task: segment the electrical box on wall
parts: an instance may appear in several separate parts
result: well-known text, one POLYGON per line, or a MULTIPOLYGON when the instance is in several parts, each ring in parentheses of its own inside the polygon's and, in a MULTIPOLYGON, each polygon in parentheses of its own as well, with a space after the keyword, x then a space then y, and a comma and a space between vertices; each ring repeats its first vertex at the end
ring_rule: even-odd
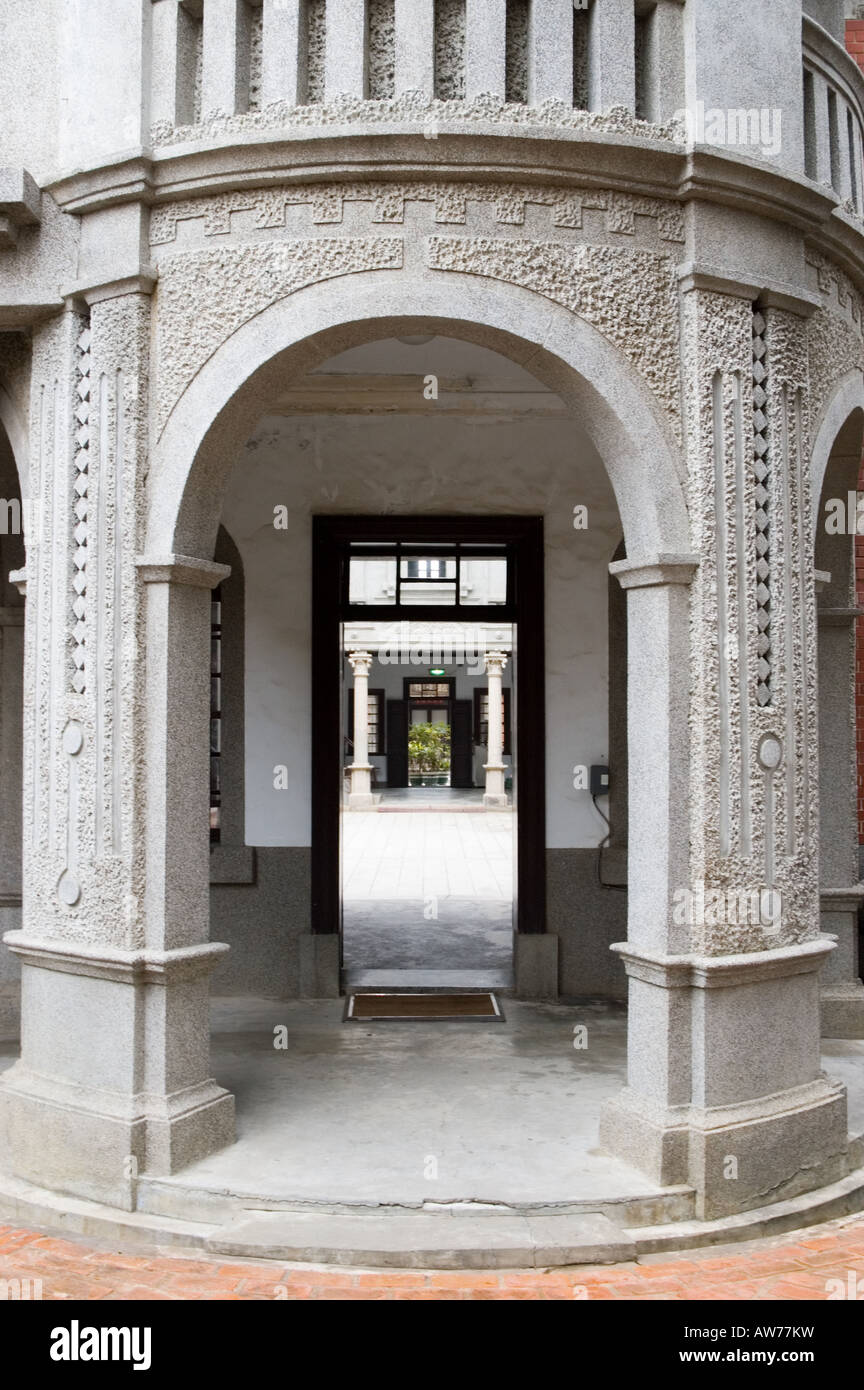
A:
POLYGON ((594 797, 609 795, 610 783, 610 771, 608 766, 600 765, 592 765, 590 769, 590 794, 594 797))

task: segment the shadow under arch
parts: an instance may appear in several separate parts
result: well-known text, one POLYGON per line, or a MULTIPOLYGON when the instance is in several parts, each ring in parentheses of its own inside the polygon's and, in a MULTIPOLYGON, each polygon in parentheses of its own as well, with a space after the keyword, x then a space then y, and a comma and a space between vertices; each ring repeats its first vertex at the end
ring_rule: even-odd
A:
POLYGON ((496 282, 494 287, 451 272, 437 272, 434 281, 407 283, 400 272, 376 271, 311 286, 273 304, 235 331, 207 361, 174 406, 152 456, 146 550, 152 555, 174 553, 203 558, 212 557, 226 479, 238 452, 273 399, 285 384, 346 349, 372 340, 434 330, 499 352, 536 376, 569 405, 599 451, 615 494, 631 558, 683 553, 690 549, 681 457, 659 403, 624 354, 583 319, 528 289, 496 282), (401 313, 381 315, 381 304, 399 303, 401 313))
MULTIPOLYGON (((818 537, 822 501, 830 460, 836 460, 839 453, 857 452, 860 461, 862 438, 864 434, 864 379, 859 369, 848 372, 835 389, 822 413, 815 432, 811 453, 810 472, 814 535, 818 537), (857 445, 853 442, 856 430, 858 437, 857 445)), ((857 483, 857 467, 854 476, 857 483)))
POLYGON ((817 434, 813 460, 814 553, 817 599, 820 892, 820 919, 822 931, 835 937, 836 945, 823 966, 820 983, 822 1036, 835 1038, 864 1037, 864 984, 861 977, 859 826, 858 804, 860 775, 857 746, 856 591, 857 507, 848 505, 849 497, 857 498, 864 440, 864 392, 860 372, 850 373, 830 400, 817 434))

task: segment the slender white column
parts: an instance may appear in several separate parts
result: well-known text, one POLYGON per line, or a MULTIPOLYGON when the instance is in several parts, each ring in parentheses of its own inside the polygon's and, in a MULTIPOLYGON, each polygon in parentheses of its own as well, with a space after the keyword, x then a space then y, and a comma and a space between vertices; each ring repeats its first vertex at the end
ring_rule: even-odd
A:
POLYGON ((232 115, 244 111, 248 101, 248 8, 243 0, 208 0, 204 7, 202 101, 202 116, 216 112, 232 115))
POLYGON ((395 0, 395 88, 397 96, 409 91, 416 91, 431 98, 434 93, 434 0, 395 0))
POLYGON ((623 107, 632 113, 635 105, 635 25, 633 0, 595 0, 592 12, 590 83, 590 106, 592 110, 602 112, 614 107, 623 107))
POLYGON ((539 105, 548 100, 557 100, 571 106, 573 102, 573 9, 572 0, 533 0, 529 37, 530 56, 529 67, 529 100, 532 105, 539 105))
POLYGON ((177 0, 156 0, 152 7, 152 33, 151 44, 152 58, 151 123, 166 121, 173 125, 182 123, 178 108, 178 65, 179 43, 178 30, 185 17, 177 0))
POLYGON ((487 763, 483 765, 486 777, 483 805, 492 807, 507 806, 508 800, 504 785, 506 768, 503 758, 503 673, 508 655, 500 650, 488 651, 485 658, 488 687, 487 713, 488 719, 487 744, 487 763))
POLYGON ((354 760, 349 769, 351 786, 348 803, 350 809, 362 809, 374 806, 375 802, 371 790, 371 778, 372 766, 369 762, 368 745, 368 679, 373 659, 372 654, 366 651, 350 652, 349 659, 354 675, 354 722, 353 726, 354 760))
POLYGON ((466 27, 466 96, 469 100, 481 94, 491 94, 503 97, 505 93, 506 73, 506 0, 467 0, 466 27))
POLYGON ((328 102, 341 95, 363 98, 366 94, 367 50, 366 0, 327 0, 326 17, 325 93, 328 102))
POLYGON ((261 105, 265 107, 277 101, 284 101, 296 106, 303 100, 303 66, 301 59, 303 0, 263 0, 263 44, 261 105))
POLYGON ((650 72, 650 98, 648 119, 663 124, 685 106, 685 93, 683 51, 683 7, 679 0, 659 0, 651 19, 651 37, 647 56, 650 72))

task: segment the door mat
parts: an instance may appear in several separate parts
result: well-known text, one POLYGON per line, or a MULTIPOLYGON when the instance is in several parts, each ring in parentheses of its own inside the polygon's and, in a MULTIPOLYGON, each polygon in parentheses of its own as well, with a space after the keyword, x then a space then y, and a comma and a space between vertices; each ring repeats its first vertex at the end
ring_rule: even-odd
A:
POLYGON ((472 993, 358 993, 349 995, 344 1016, 345 1021, 414 1020, 424 1021, 459 1020, 505 1021, 495 994, 489 992, 472 993))

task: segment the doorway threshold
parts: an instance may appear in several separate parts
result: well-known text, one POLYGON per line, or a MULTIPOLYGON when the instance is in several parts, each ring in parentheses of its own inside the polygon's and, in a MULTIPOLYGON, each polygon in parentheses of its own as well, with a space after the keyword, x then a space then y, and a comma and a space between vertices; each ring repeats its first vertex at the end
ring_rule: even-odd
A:
POLYGON ((347 993, 357 990, 395 990, 403 992, 438 990, 462 992, 476 990, 508 990, 513 988, 513 972, 507 969, 479 970, 419 969, 352 969, 344 972, 344 985, 347 993))

